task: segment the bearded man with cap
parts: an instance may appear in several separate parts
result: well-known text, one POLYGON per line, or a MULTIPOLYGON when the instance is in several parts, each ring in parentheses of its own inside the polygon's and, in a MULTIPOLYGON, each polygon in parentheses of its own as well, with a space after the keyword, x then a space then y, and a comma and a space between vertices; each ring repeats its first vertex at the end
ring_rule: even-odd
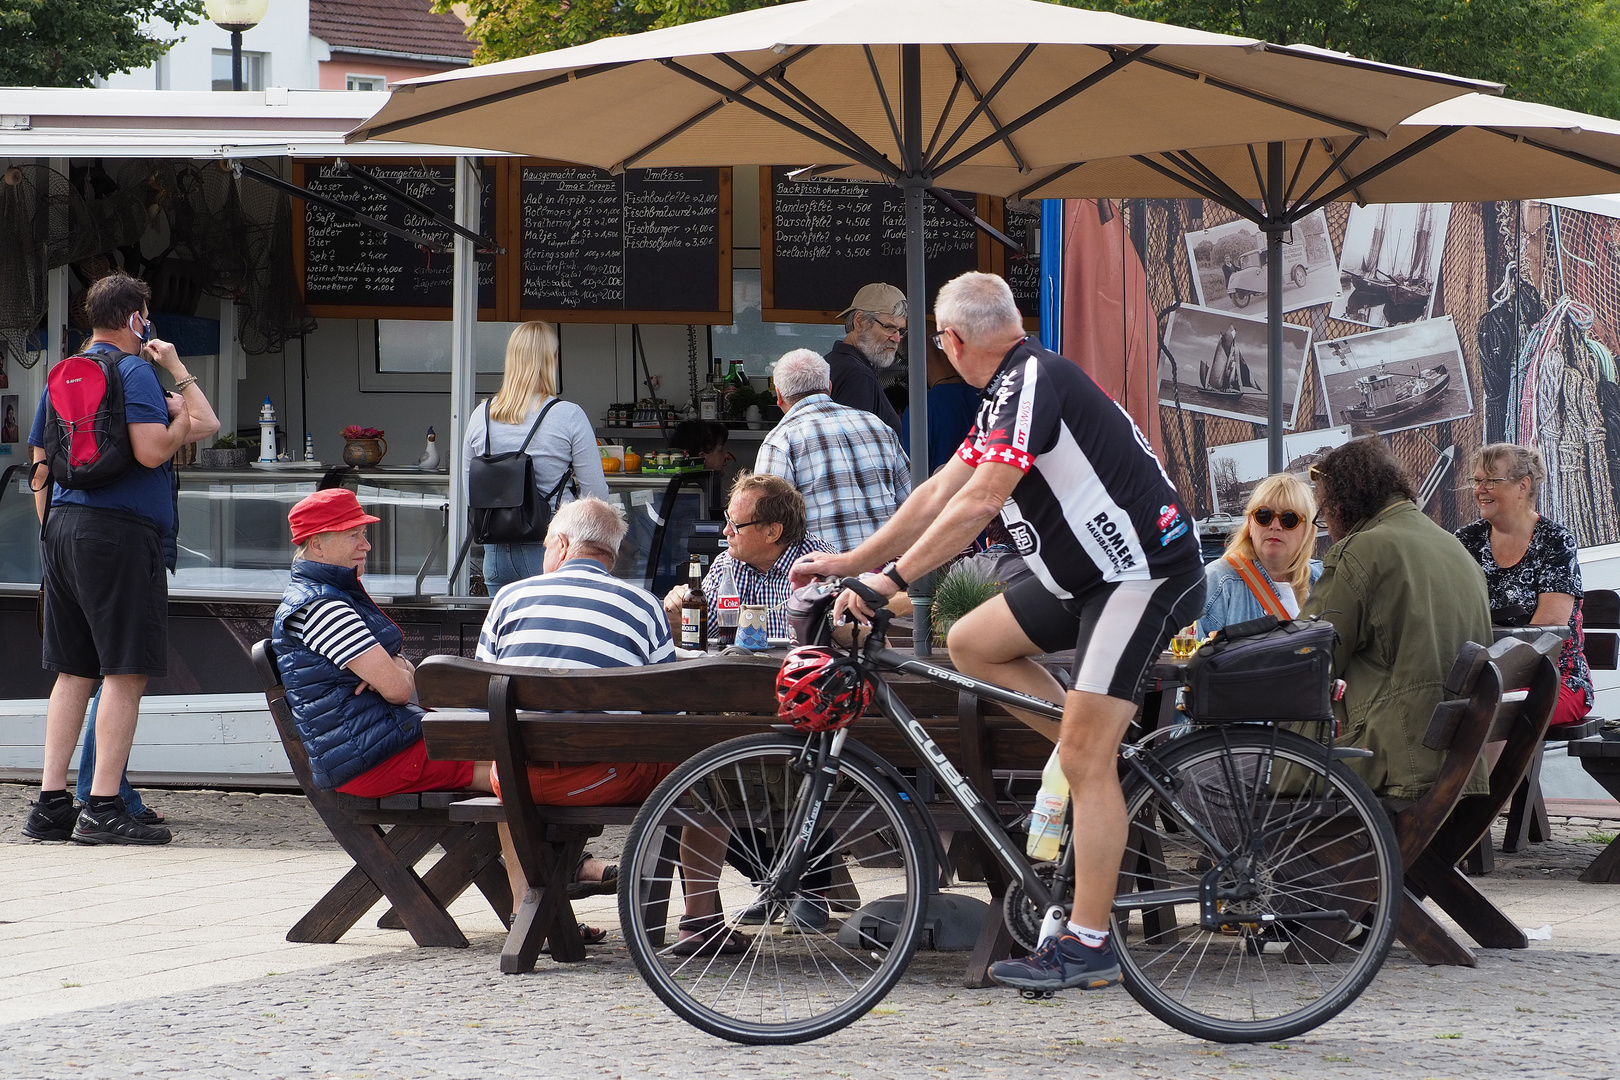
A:
POLYGON ((831 374, 831 398, 836 403, 875 414, 898 435, 901 427, 900 417, 884 394, 875 371, 894 365, 907 325, 907 301, 902 290, 885 283, 870 283, 857 292, 850 306, 840 313, 847 335, 825 355, 831 374))
POLYGON ((380 519, 363 511, 354 493, 344 487, 317 491, 294 506, 288 516, 296 551, 289 581, 273 622, 272 647, 317 786, 367 798, 428 790, 491 789, 488 763, 429 760, 421 734, 421 707, 410 702, 415 692, 414 666, 401 653, 404 638, 398 626, 376 604, 360 582, 370 548, 366 527, 380 519))

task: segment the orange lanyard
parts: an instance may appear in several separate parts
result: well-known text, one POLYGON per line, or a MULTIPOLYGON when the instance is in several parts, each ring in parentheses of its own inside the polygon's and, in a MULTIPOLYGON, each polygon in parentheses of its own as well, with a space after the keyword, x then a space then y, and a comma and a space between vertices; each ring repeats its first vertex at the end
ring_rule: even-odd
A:
POLYGON ((1230 554, 1225 557, 1227 562, 1234 568, 1266 613, 1273 615, 1281 621, 1287 621, 1291 618, 1273 586, 1252 560, 1244 559, 1230 554))

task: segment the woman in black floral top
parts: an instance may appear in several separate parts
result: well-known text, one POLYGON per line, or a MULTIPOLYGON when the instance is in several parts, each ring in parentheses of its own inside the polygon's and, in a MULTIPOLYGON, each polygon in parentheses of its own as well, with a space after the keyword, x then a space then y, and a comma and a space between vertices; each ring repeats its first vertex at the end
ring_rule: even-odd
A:
POLYGON ((1591 675, 1582 649, 1581 582, 1576 539, 1568 529, 1541 516, 1535 510, 1537 490, 1547 474, 1539 452, 1509 443, 1485 445, 1473 456, 1471 484, 1482 520, 1459 529, 1456 536, 1481 565, 1486 575, 1493 623, 1507 627, 1568 625, 1571 635, 1560 656, 1561 692, 1550 726, 1576 723, 1588 714, 1594 701, 1591 675))

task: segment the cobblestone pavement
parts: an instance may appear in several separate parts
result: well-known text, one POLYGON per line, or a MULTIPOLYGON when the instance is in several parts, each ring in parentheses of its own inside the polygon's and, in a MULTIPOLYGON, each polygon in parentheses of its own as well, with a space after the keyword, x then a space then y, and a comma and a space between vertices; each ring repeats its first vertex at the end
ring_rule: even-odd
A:
MULTIPOLYGON (((253 1077, 335 1078, 712 1076, 717 1077, 1161 1077, 1552 1077, 1607 1078, 1620 1074, 1610 1016, 1620 984, 1620 887, 1586 886, 1574 881, 1614 823, 1555 818, 1555 838, 1522 854, 1497 856, 1497 871, 1479 884, 1523 926, 1552 925, 1554 936, 1523 951, 1484 951, 1476 969, 1429 969, 1412 961, 1399 946, 1370 990, 1338 1019, 1304 1037, 1275 1045, 1225 1046, 1189 1038, 1153 1019, 1120 989, 1029 1003, 1008 992, 960 988, 961 955, 920 953, 902 983, 874 1013, 837 1035, 795 1048, 743 1048, 708 1037, 669 1014, 638 979, 623 948, 599 947, 578 966, 544 960, 530 976, 501 976, 496 966, 502 935, 491 929, 474 933, 468 950, 382 949, 367 955, 198 989, 179 988, 128 1001, 0 1024, 0 1078, 253 1077)), ((302 799, 199 792, 157 792, 151 800, 176 822, 176 844, 141 855, 180 855, 178 847, 332 847, 302 799)), ((0 822, 18 821, 30 789, 0 784, 0 822)), ((610 923, 613 901, 603 896, 580 905, 584 918, 610 923)), ((47 845, 15 845, 3 857, 22 866, 47 845)))

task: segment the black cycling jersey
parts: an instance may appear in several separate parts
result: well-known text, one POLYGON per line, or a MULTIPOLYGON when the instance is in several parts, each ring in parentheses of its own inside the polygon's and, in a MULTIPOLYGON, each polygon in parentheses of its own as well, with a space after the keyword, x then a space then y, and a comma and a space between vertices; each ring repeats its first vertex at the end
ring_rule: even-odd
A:
POLYGON ((1013 465, 1025 473, 1000 514, 1025 562, 1053 594, 1067 600, 1102 582, 1166 578, 1202 567, 1194 526, 1166 472, 1132 419, 1076 363, 1025 340, 1012 348, 985 390, 985 402, 957 455, 972 466, 988 461, 1013 465))

